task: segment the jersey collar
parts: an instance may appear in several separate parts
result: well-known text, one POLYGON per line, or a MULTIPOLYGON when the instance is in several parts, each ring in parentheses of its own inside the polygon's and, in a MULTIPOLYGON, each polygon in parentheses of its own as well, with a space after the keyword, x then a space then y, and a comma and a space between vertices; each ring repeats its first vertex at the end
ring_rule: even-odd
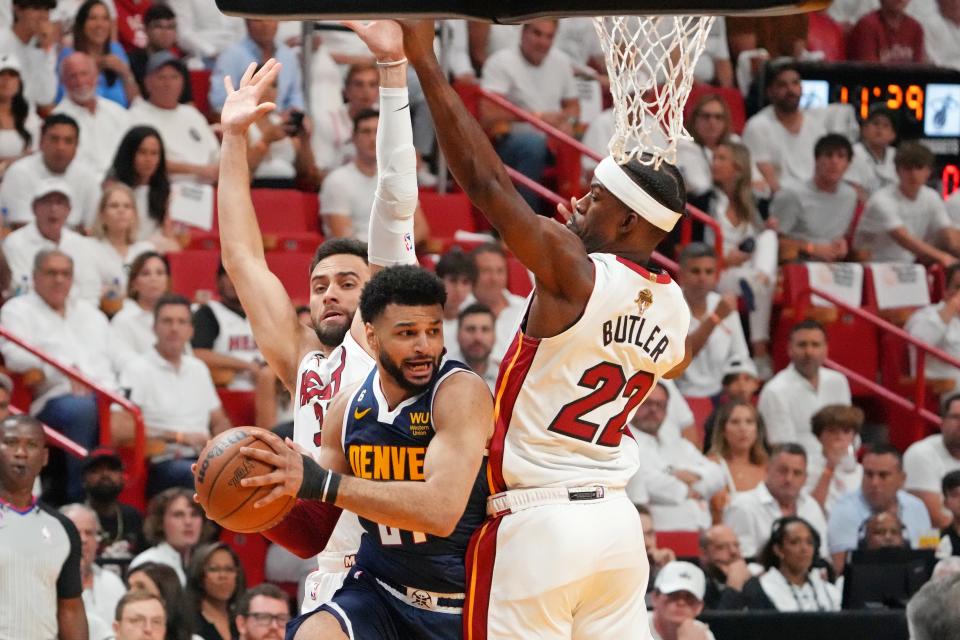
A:
POLYGON ((670 284, 672 280, 669 274, 665 271, 654 271, 648 268, 635 263, 621 256, 617 255, 616 260, 642 277, 658 284, 670 284))

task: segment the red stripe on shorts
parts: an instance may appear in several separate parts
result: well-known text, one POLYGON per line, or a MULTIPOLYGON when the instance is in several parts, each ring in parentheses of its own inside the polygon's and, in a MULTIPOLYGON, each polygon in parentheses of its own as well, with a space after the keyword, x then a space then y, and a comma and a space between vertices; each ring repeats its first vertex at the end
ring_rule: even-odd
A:
POLYGON ((463 636, 465 640, 487 640, 487 620, 491 590, 492 577, 495 561, 498 528, 503 516, 486 521, 473 535, 467 550, 466 561, 467 583, 463 614, 463 636))
POLYGON ((507 489, 502 473, 504 444, 508 427, 511 421, 515 403, 540 343, 540 339, 525 336, 522 331, 518 331, 501 364, 496 387, 494 412, 495 430, 489 446, 488 473, 488 483, 491 494, 502 492, 507 489))

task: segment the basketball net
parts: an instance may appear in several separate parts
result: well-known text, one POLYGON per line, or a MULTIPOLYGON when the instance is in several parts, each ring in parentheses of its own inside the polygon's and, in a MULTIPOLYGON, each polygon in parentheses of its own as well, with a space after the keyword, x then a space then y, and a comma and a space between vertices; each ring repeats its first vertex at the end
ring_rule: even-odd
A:
POLYGON ((663 160, 675 165, 677 146, 680 139, 690 139, 683 122, 683 109, 694 80, 694 68, 705 47, 714 16, 610 16, 593 18, 605 57, 613 101, 615 132, 609 144, 610 155, 621 165, 635 158, 641 163, 658 167, 663 160))

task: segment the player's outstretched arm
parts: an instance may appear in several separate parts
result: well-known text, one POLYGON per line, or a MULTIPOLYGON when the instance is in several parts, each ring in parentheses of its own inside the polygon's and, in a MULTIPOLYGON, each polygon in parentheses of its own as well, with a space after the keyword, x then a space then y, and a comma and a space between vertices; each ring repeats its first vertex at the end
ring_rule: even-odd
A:
POLYGON ((563 226, 532 211, 513 185, 501 161, 480 125, 466 109, 459 97, 447 81, 433 51, 433 23, 429 21, 402 23, 406 55, 417 72, 435 124, 437 138, 453 175, 472 201, 498 231, 510 249, 536 276, 539 288, 560 294, 567 298, 576 297, 586 299, 592 290, 593 272, 581 240, 563 226))
POLYGON ((292 394, 295 390, 297 368, 303 352, 319 348, 319 342, 315 335, 298 321, 293 304, 280 281, 268 268, 250 192, 250 173, 247 158, 247 130, 258 118, 272 110, 275 105, 262 102, 263 92, 275 81, 280 69, 279 63, 270 59, 254 74, 255 64, 251 64, 241 79, 236 91, 229 76, 225 78, 227 97, 221 117, 223 133, 218 194, 219 228, 223 264, 233 282, 250 323, 258 346, 265 359, 292 394))
POLYGON ((444 381, 436 392, 433 410, 433 426, 436 434, 427 448, 423 469, 424 481, 378 481, 355 478, 347 471, 340 438, 344 411, 353 393, 340 392, 334 400, 324 421, 321 454, 318 466, 270 432, 254 434, 271 446, 272 452, 244 447, 242 453, 277 468, 273 472, 240 481, 246 487, 274 485, 273 490, 256 505, 265 505, 283 495, 308 496, 354 512, 363 517, 390 527, 442 536, 450 535, 462 515, 482 460, 484 448, 492 430, 493 403, 488 389, 480 378, 465 373, 453 375, 444 381))

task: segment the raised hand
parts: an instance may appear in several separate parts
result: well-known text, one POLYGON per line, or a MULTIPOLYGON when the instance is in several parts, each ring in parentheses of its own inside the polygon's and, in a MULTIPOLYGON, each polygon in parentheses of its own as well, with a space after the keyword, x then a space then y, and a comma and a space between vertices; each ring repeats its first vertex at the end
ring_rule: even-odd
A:
POLYGON ((264 92, 273 85, 281 68, 281 64, 271 58, 255 73, 256 63, 250 63, 240 80, 239 88, 235 89, 229 74, 223 79, 227 96, 221 114, 221 124, 224 134, 234 134, 245 135, 249 125, 276 108, 274 102, 261 102, 264 92))
POLYGON ((379 62, 386 62, 404 60, 403 35, 399 24, 392 20, 376 20, 367 23, 349 20, 340 22, 355 32, 366 45, 379 62))
POLYGON ((399 22, 403 35, 403 46, 407 57, 413 63, 422 60, 428 59, 434 55, 433 45, 435 34, 435 28, 433 20, 416 20, 408 21, 399 22))

